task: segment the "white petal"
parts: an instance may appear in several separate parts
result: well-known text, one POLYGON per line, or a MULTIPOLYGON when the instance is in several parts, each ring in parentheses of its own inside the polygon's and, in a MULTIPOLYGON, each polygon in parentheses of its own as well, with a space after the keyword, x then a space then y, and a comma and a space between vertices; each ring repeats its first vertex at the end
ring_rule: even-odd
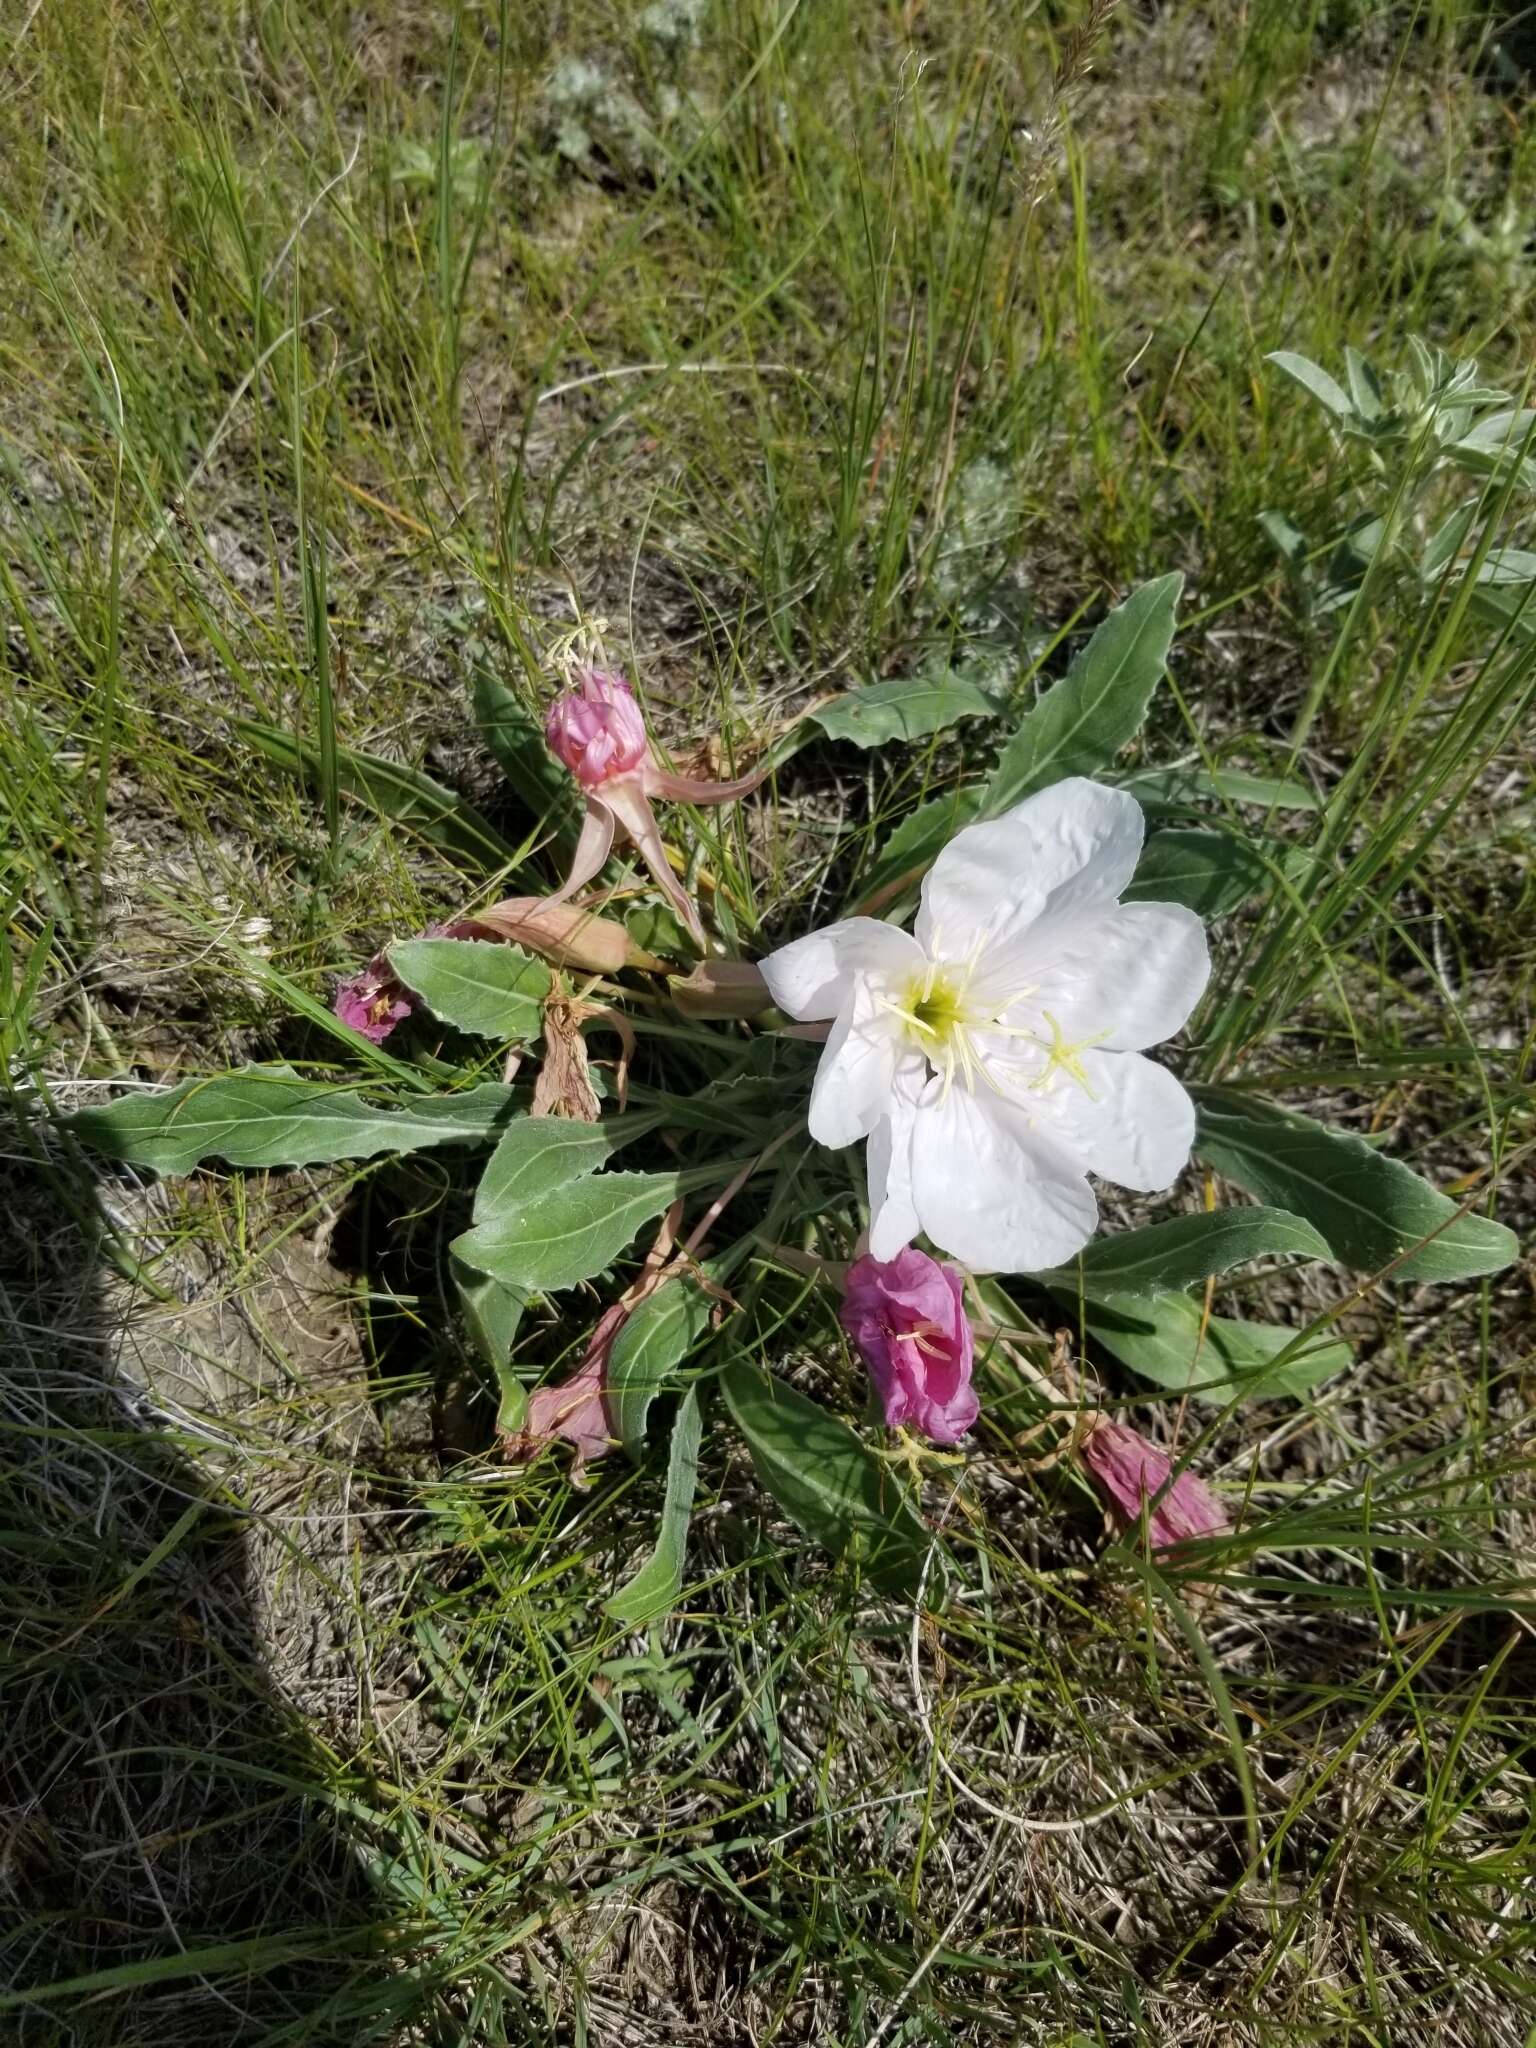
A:
POLYGON ((1110 909, 1130 881, 1140 855, 1145 822, 1139 805, 1125 792, 1081 778, 1069 778, 1031 796, 994 821, 964 828, 944 849, 925 881, 915 931, 923 949, 939 957, 961 961, 979 947, 979 966, 973 985, 977 994, 1001 999, 1029 982, 1028 969, 1045 944, 1110 909))
POLYGON ((869 1135, 889 1109, 895 1070, 904 1050, 899 1020, 880 1007, 874 989, 866 982, 856 982, 829 1035, 813 1084, 808 1121, 810 1135, 820 1144, 837 1150, 869 1135))
POLYGON ((1085 1167, 1105 1180, 1139 1191, 1162 1191, 1172 1184, 1187 1164, 1195 1133, 1195 1106, 1179 1081, 1166 1069, 1136 1053, 1087 1050, 1080 1055, 1087 1090, 1064 1071, 1056 1073, 1049 1086, 1031 1098, 1037 1128, 1051 1136, 1085 1167))
POLYGON ((937 1088, 916 1112, 912 1139, 911 1178, 916 1215, 932 1241, 972 1269, 1027 1273, 1051 1267, 1073 1257, 1091 1237, 1097 1222, 1096 1200, 1083 1174, 1047 1135, 1032 1130, 1026 1116, 983 1087, 974 1094, 957 1085, 946 1096, 937 1088))
POLYGON ((776 1006, 800 1021, 835 1016, 846 1006, 855 978, 871 973, 888 980, 923 968, 923 956, 910 935, 895 926, 862 916, 831 925, 776 950, 759 963, 776 1006))
POLYGON ((1053 1016, 1068 1041, 1093 1039, 1110 1050, 1137 1051, 1163 1041, 1181 1028, 1204 992, 1211 968, 1204 926, 1193 912, 1171 904, 1120 904, 1085 931, 1053 948, 1048 965, 1038 967, 1029 998, 1019 1006, 1018 1022, 1031 1012, 1053 1016))
POLYGON ((917 1079, 911 1073, 898 1076, 889 1113, 872 1131, 865 1154, 870 1206, 869 1251, 878 1261, 894 1259, 918 1233, 920 1226, 912 1198, 911 1175, 912 1137, 916 1113, 917 1079))

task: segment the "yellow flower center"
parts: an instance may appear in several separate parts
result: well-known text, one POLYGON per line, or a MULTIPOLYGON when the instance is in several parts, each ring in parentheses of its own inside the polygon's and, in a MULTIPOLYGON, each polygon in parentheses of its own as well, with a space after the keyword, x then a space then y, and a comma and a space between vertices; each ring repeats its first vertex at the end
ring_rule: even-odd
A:
POLYGON ((912 975, 898 993, 886 999, 890 1010, 903 1022, 907 1039, 923 1053, 932 1070, 943 1078, 945 1097, 957 1079, 970 1092, 980 1078, 1001 1095, 1011 1093, 1001 1077, 989 1069, 972 1040, 978 1031, 1023 1042, 1044 1054, 1044 1065, 1024 1085, 1031 1094, 1048 1091, 1061 1073, 1092 1098, 1093 1092, 1081 1055, 1103 1039, 1103 1032, 1069 1042, 1057 1019, 1043 1009, 1038 1015, 1049 1036, 1034 1026, 1002 1023, 1003 1016, 1033 992, 1024 987, 1000 1003, 978 1005, 969 995, 977 959, 957 965, 931 960, 923 971, 912 975))
POLYGON ((931 968, 923 975, 914 977, 903 993, 900 1008, 909 1021, 909 1032, 925 1050, 945 1044, 971 1020, 966 1007, 964 986, 942 972, 931 968))

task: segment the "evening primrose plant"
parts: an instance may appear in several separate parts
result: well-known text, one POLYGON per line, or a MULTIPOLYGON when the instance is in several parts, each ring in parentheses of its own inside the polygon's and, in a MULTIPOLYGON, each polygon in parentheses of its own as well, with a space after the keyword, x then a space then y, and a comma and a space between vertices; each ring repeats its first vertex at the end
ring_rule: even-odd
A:
MULTIPOLYGON (((330 1038, 304 1066, 260 1065, 77 1111, 68 1127, 102 1154, 165 1173, 320 1164, 432 1151, 464 1212, 441 1254, 441 1304, 485 1378, 484 1446, 501 1463, 565 1456, 575 1485, 616 1449, 642 1461, 667 1442, 667 1488, 655 1556, 607 1602, 620 1622, 653 1620, 677 1600, 703 1430, 739 1431, 765 1490, 806 1534, 890 1592, 941 1597, 943 1531, 922 1515, 922 1442, 941 1460, 994 1454, 1028 1424, 1154 1552, 1227 1531, 1239 1509, 1086 1398, 1048 1333, 1064 1323, 1103 1381, 1214 1407, 1305 1395, 1349 1363, 1334 1310, 1309 1327, 1275 1326, 1216 1311, 1217 1288, 1255 1261, 1331 1261, 1362 1287, 1397 1278, 1446 1283, 1500 1270, 1516 1248, 1479 1193, 1456 1201, 1374 1146, 1271 1101, 1201 1038, 1212 929, 1298 872, 1271 821, 1315 816, 1320 799, 1298 781, 1125 762, 1169 659, 1180 583, 1172 575, 1142 586, 1103 619, 1057 682, 987 695, 961 673, 876 681, 816 703, 735 778, 668 764, 631 679, 572 640, 548 647, 544 699, 534 711, 487 666, 474 688, 480 732, 536 826, 520 847, 427 779, 357 754, 337 764, 342 787, 372 809, 422 820, 488 880, 424 933, 391 941, 306 1013, 330 1038), (770 801, 771 779, 812 742, 892 757, 966 722, 965 772, 956 789, 899 817, 836 915, 774 914, 774 943, 754 938, 754 891, 689 842, 693 811, 770 801), (1159 1197, 1159 1213, 1104 1229, 1099 1199, 1114 1189, 1159 1197), (869 1373, 866 1402, 851 1391, 844 1340, 869 1373)), ((253 744, 301 774, 314 765, 274 728, 249 728, 253 744)))

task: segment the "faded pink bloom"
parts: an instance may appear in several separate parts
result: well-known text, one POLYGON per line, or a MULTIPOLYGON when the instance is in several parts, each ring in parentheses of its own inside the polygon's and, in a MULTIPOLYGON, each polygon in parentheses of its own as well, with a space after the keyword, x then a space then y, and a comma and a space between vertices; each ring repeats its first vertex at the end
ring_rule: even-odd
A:
POLYGON ((586 789, 597 788, 614 776, 633 772, 647 756, 648 744, 644 719, 628 681, 620 675, 590 667, 580 671, 576 687, 557 699, 547 715, 545 730, 549 747, 586 789))
POLYGON ((890 1427, 909 1423, 938 1444, 953 1444, 965 1435, 976 1420, 980 1405, 971 1384, 974 1339, 964 1311, 961 1274, 909 1246, 888 1262, 865 1255, 848 1267, 839 1319, 869 1369, 890 1427))
POLYGON ((516 1436, 505 1442, 505 1454, 515 1462, 528 1462, 555 1440, 564 1438, 575 1450, 569 1475, 574 1484, 583 1484, 586 1464, 606 1454, 615 1440, 603 1394, 609 1352, 624 1318, 611 1308, 601 1320, 584 1363, 570 1379, 558 1385, 538 1387, 529 1397, 525 1419, 516 1436))
POLYGON ((373 957, 362 970, 338 983, 333 1000, 334 1013, 345 1024, 376 1044, 383 1042, 403 1019, 410 1015, 414 1006, 411 998, 392 972, 382 951, 373 957))
POLYGON ((616 1339, 633 1311, 681 1268, 669 1262, 683 1211, 679 1200, 666 1212, 639 1276, 603 1313, 595 1325, 580 1367, 568 1380, 556 1386, 540 1386, 530 1397, 522 1428, 503 1440, 503 1453, 511 1462, 526 1463, 536 1458, 554 1441, 564 1438, 575 1451, 569 1475, 574 1484, 583 1485, 586 1464, 607 1453, 615 1441, 604 1397, 608 1365, 616 1339))
MULTIPOLYGON (((379 951, 357 973, 338 982, 333 1001, 333 1011, 342 1022, 377 1044, 382 1043, 415 1008, 415 999, 395 975, 389 963, 386 950, 379 951)), ((494 938, 502 935, 469 919, 430 923, 421 936, 429 938, 494 938)))
MULTIPOLYGON (((1154 1500, 1169 1480, 1174 1465, 1168 1454, 1132 1429, 1101 1416, 1092 1420, 1076 1454, 1103 1497, 1129 1524, 1140 1524, 1145 1504, 1154 1500)), ((1187 1469, 1177 1478, 1151 1510, 1148 1520, 1152 1551, 1160 1553, 1188 1540, 1225 1533, 1231 1528, 1230 1519, 1202 1480, 1187 1469)))
POLYGON ((551 749, 586 790, 587 813, 569 874, 552 901, 567 900, 600 873, 619 831, 632 841, 663 895, 701 947, 705 937, 698 910, 671 868, 652 807, 654 797, 711 805, 731 801, 748 793, 764 779, 768 769, 725 783, 669 772, 656 759, 647 741, 642 715, 625 677, 590 668, 581 671, 576 687, 559 698, 548 714, 545 731, 551 749))

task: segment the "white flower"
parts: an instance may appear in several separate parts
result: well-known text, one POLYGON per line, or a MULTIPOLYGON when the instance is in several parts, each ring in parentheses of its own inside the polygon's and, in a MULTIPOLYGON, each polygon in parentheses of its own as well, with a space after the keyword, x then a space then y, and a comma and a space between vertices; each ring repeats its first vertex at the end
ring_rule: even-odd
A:
POLYGON ((836 1149, 867 1137, 871 1255, 889 1261, 920 1231, 961 1262, 980 1270, 1039 1271, 1073 1257, 1094 1233, 1098 1213, 1086 1172, 1144 1192, 1168 1187, 1186 1163, 1194 1133, 1194 1106, 1175 1077, 1139 1054, 1180 1029, 1204 990, 1210 966, 1201 920, 1180 906, 1118 902, 1135 871, 1144 835, 1141 807, 1125 792, 1073 777, 1032 796, 1001 817, 960 831, 926 876, 914 933, 856 916, 782 948, 760 963, 774 1001, 797 1020, 834 1019, 813 1087, 808 1127, 816 1141, 836 1149))

